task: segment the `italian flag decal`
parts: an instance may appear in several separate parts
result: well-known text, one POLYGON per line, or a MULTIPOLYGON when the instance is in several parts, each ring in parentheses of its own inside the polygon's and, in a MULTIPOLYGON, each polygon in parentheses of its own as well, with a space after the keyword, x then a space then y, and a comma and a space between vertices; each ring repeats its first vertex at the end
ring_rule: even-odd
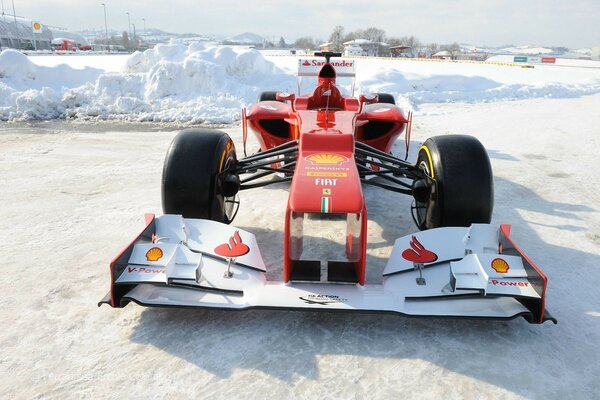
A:
POLYGON ((322 197, 321 202, 321 212, 324 213, 330 213, 331 211, 331 204, 332 202, 330 197, 322 197))

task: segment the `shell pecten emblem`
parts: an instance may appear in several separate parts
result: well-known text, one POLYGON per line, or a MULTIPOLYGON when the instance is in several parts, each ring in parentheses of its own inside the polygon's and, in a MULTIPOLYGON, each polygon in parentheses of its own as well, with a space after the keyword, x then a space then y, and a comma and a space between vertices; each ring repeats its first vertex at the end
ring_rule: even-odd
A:
POLYGON ((163 257, 163 251, 158 247, 152 247, 145 254, 147 261, 155 262, 159 260, 159 259, 163 257))
POLYGON ((332 165, 336 164, 338 165, 348 161, 347 157, 338 154, 328 153, 316 153, 318 154, 313 154, 305 158, 314 164, 321 165, 325 164, 332 165))
POLYGON ((507 273, 509 269, 510 268, 508 263, 503 259, 499 258, 495 258, 491 263, 491 266, 496 272, 501 273, 507 273))

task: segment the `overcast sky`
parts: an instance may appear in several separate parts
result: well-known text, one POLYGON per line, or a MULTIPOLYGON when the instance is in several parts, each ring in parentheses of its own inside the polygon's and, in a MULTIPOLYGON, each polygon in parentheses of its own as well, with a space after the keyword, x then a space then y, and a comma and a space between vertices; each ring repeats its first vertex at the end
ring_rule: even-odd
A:
MULTIPOLYGON (((245 32, 253 32, 271 39, 283 36, 288 42, 304 36, 327 40, 335 25, 342 25, 347 32, 374 26, 385 30, 388 37, 413 35, 425 43, 446 43, 457 42, 478 45, 525 45, 580 47, 600 46, 600 0, 419 0, 300 0, 291 2, 279 0, 250 1, 232 0, 105 0, 109 29, 126 30, 128 25, 126 12, 130 13, 131 21, 139 32, 143 26, 142 18, 146 19, 146 26, 176 33, 191 32, 209 35, 219 34, 234 35, 245 32)), ((102 0, 0 0, 6 12, 12 13, 12 1, 14 2, 17 15, 38 20, 43 23, 75 30, 104 28, 102 0)))

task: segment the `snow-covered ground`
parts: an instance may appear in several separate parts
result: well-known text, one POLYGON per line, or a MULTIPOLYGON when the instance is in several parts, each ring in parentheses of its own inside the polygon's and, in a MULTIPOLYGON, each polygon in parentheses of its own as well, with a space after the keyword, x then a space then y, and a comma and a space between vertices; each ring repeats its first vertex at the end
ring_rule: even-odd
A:
MULTIPOLYGON (((104 119, 131 121, 153 121, 187 123, 236 123, 240 117, 240 108, 254 102, 260 92, 268 90, 295 90, 298 57, 270 52, 263 53, 243 47, 206 47, 201 41, 187 45, 176 43, 162 45, 126 58, 122 56, 27 56, 8 49, 0 55, 0 120, 46 119, 55 118, 104 119), (70 65, 56 65, 62 61, 70 65)), ((585 68, 575 71, 570 68, 542 65, 527 69, 513 66, 473 63, 435 62, 424 60, 388 59, 358 59, 356 92, 388 92, 396 96, 405 108, 417 109, 424 104, 456 101, 481 102, 536 98, 567 98, 600 92, 600 68, 585 68)), ((349 82, 342 82, 350 89, 349 82)))
MULTIPOLYGON (((380 60, 359 72, 359 87, 399 93, 418 82, 415 96, 403 102, 418 107, 413 131, 411 160, 422 141, 437 134, 470 134, 479 138, 488 150, 494 170, 496 191, 493 223, 511 222, 515 239, 549 276, 547 306, 560 324, 529 325, 522 319, 507 322, 401 318, 396 316, 263 311, 237 312, 147 309, 132 305, 120 310, 95 306, 109 286, 108 263, 140 230, 145 212, 161 213, 160 184, 163 158, 174 131, 158 131, 152 123, 118 131, 112 122, 0 122, 0 221, 4 253, 0 281, 0 320, 5 321, 0 333, 0 392, 4 398, 128 397, 191 398, 383 398, 487 398, 592 399, 600 397, 600 220, 600 162, 596 154, 600 145, 600 95, 593 87, 599 85, 596 71, 555 67, 529 69, 462 63, 423 63, 380 60), (531 88, 522 93, 485 97, 476 88, 487 79, 502 87, 531 88), (554 87, 552 99, 536 94, 532 87, 554 87), (443 89, 442 102, 419 100, 443 89), (446 103, 448 92, 460 101, 446 103)), ((255 233, 272 279, 281 279, 281 248, 286 185, 242 192, 242 207, 234 224, 255 233)), ((416 230, 409 215, 410 199, 369 186, 365 190, 369 215, 368 281, 378 280, 395 238, 416 230)), ((295 60, 277 56, 263 62, 255 53, 235 52, 196 55, 194 60, 161 64, 130 63, 127 68, 143 72, 99 75, 94 85, 105 88, 102 79, 116 79, 115 87, 125 88, 129 79, 170 76, 185 70, 186 61, 203 65, 203 57, 221 58, 224 66, 241 65, 240 55, 258 61, 255 68, 277 68, 272 88, 286 80, 295 60), (155 76, 143 71, 147 67, 164 71, 155 76)), ((226 129, 240 148, 241 129, 234 125, 226 129)), ((108 102, 120 93, 115 90, 93 100, 108 102)), ((230 107, 246 100, 236 91, 230 107)), ((156 89, 169 90, 162 78, 155 81, 156 89)), ((35 66, 32 73, 55 71, 35 66)), ((393 149, 401 155, 403 139, 393 149)), ((219 73, 206 66, 206 73, 219 73)))

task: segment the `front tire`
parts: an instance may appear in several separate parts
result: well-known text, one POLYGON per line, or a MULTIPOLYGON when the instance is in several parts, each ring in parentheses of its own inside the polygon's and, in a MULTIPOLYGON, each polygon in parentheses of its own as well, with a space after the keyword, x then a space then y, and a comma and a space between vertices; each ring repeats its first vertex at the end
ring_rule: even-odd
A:
POLYGON ((234 218, 238 203, 234 194, 223 189, 224 177, 224 172, 236 162, 235 147, 230 137, 222 131, 206 129, 186 129, 177 134, 171 144, 164 162, 162 181, 162 198, 163 210, 165 214, 180 214, 187 218, 196 218, 209 219, 229 224, 234 218))
POLYGON ((276 97, 277 92, 275 91, 267 91, 260 93, 260 94, 257 100, 258 102, 267 101, 278 101, 276 97))
POLYGON ((493 176, 490 161, 486 151, 482 144, 474 137, 462 135, 453 135, 449 136, 438 136, 427 139, 419 151, 416 165, 435 181, 428 199, 423 201, 414 200, 413 215, 419 229, 428 229, 447 226, 469 226, 473 223, 490 223, 492 214, 494 198, 493 176))
POLYGON ((394 98, 393 95, 386 93, 376 93, 378 96, 378 103, 382 103, 391 104, 395 105, 396 103, 394 98))

